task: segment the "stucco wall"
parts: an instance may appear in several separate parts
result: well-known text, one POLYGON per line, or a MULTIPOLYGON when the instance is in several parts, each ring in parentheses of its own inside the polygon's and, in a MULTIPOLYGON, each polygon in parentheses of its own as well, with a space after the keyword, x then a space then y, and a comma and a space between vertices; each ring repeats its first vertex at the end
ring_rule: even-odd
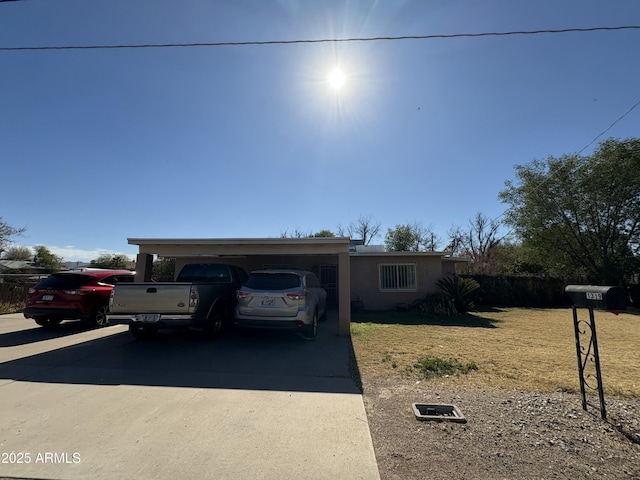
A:
POLYGON ((443 258, 442 261, 442 276, 444 277, 451 276, 456 274, 456 266, 457 262, 447 258, 443 258))
MULTIPOLYGON (((439 256, 397 256, 382 254, 380 255, 354 255, 350 257, 351 275, 351 289, 350 296, 351 300, 361 300, 366 310, 395 310, 398 303, 410 303, 415 300, 423 297, 428 293, 434 293, 440 291, 436 284, 439 279, 455 273, 455 263, 439 256), (402 263, 416 263, 417 283, 417 291, 407 292, 382 292, 379 288, 379 280, 378 267, 381 263, 385 264, 402 263)), ((215 263, 219 262, 237 265, 245 269, 248 273, 253 270, 262 269, 266 265, 288 265, 292 268, 297 267, 314 271, 317 265, 326 264, 338 264, 337 256, 331 255, 308 255, 304 256, 290 255, 254 255, 256 256, 222 258, 210 257, 180 257, 176 259, 176 273, 187 263, 215 263)))
POLYGON ((436 282, 443 277, 443 269, 442 258, 438 256, 407 256, 368 255, 364 256, 351 256, 351 301, 358 300, 363 302, 365 310, 395 310, 398 303, 410 303, 415 300, 423 297, 428 293, 434 293, 439 291, 436 282), (401 263, 416 263, 417 291, 407 292, 380 292, 378 268, 380 263, 384 264, 401 263))

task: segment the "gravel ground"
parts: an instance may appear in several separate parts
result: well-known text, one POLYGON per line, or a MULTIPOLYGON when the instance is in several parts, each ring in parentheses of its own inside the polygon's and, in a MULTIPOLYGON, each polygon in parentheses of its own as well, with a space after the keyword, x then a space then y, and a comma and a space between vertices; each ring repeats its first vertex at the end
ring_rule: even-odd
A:
POLYGON ((572 479, 585 478, 640 479, 640 399, 618 399, 605 396, 608 422, 600 418, 598 397, 589 397, 588 412, 583 411, 580 395, 558 392, 546 393, 447 385, 437 380, 418 382, 409 379, 382 377, 363 377, 362 381, 366 409, 381 479, 572 479), (433 403, 456 404, 468 422, 463 424, 446 421, 419 421, 414 417, 412 403, 433 403))

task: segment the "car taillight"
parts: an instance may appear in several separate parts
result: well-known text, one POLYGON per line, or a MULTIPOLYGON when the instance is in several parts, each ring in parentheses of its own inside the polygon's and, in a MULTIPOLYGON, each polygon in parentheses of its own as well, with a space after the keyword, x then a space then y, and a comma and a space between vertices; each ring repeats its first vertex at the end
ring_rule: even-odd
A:
POLYGON ((198 304, 198 294, 197 289, 192 286, 190 290, 190 295, 189 306, 193 308, 196 308, 198 304))
POLYGON ((306 292, 291 292, 289 293, 285 293, 285 295, 288 299, 298 301, 306 301, 306 296, 307 296, 306 292))
POLYGON ((245 291, 241 291, 241 290, 236 292, 236 295, 239 300, 242 299, 248 298, 250 295, 250 293, 245 291))
POLYGON ((78 289, 75 289, 71 290, 63 290, 63 293, 67 295, 83 295, 91 293, 94 290, 78 289))

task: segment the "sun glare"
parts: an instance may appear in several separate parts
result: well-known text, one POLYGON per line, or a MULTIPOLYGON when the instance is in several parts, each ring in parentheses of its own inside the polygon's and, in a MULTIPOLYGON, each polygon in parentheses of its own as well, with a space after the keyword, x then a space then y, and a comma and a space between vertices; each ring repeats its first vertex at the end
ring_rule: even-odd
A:
POLYGON ((340 90, 343 86, 345 82, 345 76, 340 69, 336 69, 329 75, 329 83, 334 90, 340 90))

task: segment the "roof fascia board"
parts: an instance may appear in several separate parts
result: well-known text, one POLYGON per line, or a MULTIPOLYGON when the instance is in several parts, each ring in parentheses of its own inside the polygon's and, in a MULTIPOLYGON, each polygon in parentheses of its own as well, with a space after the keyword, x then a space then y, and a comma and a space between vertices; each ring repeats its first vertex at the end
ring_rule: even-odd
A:
POLYGON ((347 253, 349 248, 349 239, 344 237, 331 237, 329 238, 278 239, 271 238, 267 239, 151 239, 129 238, 127 243, 138 245, 140 253, 157 254, 163 256, 204 256, 255 255, 290 254, 294 255, 307 254, 330 254, 347 253))

